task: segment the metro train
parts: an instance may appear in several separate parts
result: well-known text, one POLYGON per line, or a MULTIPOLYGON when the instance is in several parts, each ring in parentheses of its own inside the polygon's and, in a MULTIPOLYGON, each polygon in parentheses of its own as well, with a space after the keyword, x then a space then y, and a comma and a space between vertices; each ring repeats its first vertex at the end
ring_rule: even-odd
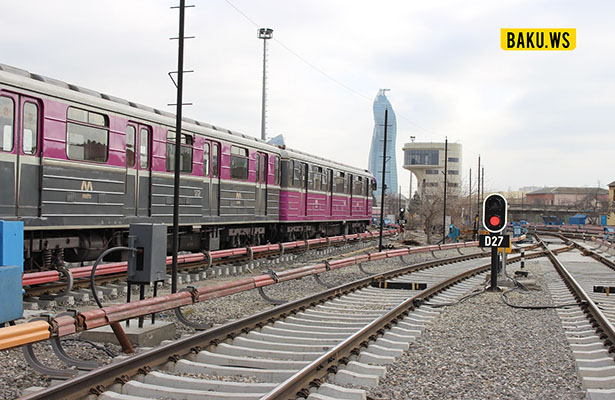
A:
MULTIPOLYGON (((24 221, 24 270, 52 269, 66 262, 94 261, 107 247, 126 244, 129 223, 172 223, 175 143, 175 115, 170 113, 8 66, 0 63, 0 219, 24 221)), ((370 172, 301 152, 272 145, 253 137, 184 117, 181 131, 180 226, 180 251, 213 250, 287 240, 363 232, 371 221, 373 177, 370 172)))

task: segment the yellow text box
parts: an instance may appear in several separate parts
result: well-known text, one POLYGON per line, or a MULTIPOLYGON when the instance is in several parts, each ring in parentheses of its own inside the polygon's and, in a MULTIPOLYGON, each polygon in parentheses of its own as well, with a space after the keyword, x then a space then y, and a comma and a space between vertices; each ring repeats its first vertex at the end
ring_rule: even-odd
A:
POLYGON ((576 28, 548 29, 537 29, 531 28, 525 29, 518 29, 502 28, 500 38, 502 50, 529 51, 570 51, 576 49, 576 28))

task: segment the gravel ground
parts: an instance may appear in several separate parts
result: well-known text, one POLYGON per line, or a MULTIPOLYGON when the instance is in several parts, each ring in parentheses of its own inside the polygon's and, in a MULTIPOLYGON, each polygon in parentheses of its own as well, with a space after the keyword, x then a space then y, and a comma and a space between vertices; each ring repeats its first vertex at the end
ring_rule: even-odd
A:
MULTIPOLYGON (((574 362, 555 310, 525 310, 508 307, 502 301, 499 293, 486 292, 461 303, 444 309, 440 315, 395 363, 387 367, 387 375, 376 388, 366 388, 371 398, 397 400, 414 399, 585 399, 585 393, 576 374, 574 362)), ((527 294, 516 291, 509 294, 509 299, 513 304, 532 305, 552 303, 541 277, 539 261, 526 261, 526 268, 537 281, 539 288, 527 294)), ((518 269, 518 264, 513 264, 513 269, 518 269)))
MULTIPOLYGON (((261 298, 257 291, 249 291, 211 300, 181 309, 186 317, 195 321, 219 324, 259 312, 274 307, 261 298)), ((22 395, 23 389, 33 386, 44 387, 50 385, 50 380, 31 369, 27 364, 20 349, 0 351, 0 399, 13 399, 22 395)), ((267 295, 275 299, 294 300, 326 289, 310 277, 306 277, 298 280, 281 283, 264 289, 267 295)), ((285 269, 314 264, 314 260, 333 257, 359 249, 360 248, 336 248, 332 253, 325 256, 314 251, 300 255, 289 265, 266 265, 254 271, 252 275, 259 275, 269 268, 279 271, 285 269)), ((85 359, 94 359, 104 364, 109 362, 113 359, 104 351, 84 342, 76 342, 64 345, 68 353, 74 357, 85 359)), ((337 285, 366 277, 355 265, 321 275, 321 279, 329 284, 337 285)), ((51 351, 51 346, 47 344, 36 344, 35 350, 40 360, 50 367, 65 368, 64 364, 59 361, 51 351)), ((389 260, 382 260, 364 264, 364 268, 371 273, 378 273, 398 268, 404 265, 399 258, 389 260)), ((195 330, 178 323, 173 312, 159 313, 157 319, 175 322, 177 331, 176 338, 196 332, 195 330)), ((433 259, 428 253, 405 256, 404 260, 416 263, 433 259)), ((209 279, 191 284, 197 286, 219 283, 235 279, 235 277, 209 279)), ((110 344, 97 344, 117 354, 121 354, 121 347, 110 344)), ((102 300, 104 305, 126 301, 124 296, 118 298, 102 300)), ((86 303, 81 303, 77 306, 80 310, 96 308, 93 301, 86 303)), ((457 256, 457 251, 440 252, 448 257, 457 256)), ((45 312, 66 312, 66 308, 56 308, 45 312)), ((160 295, 168 293, 170 288, 166 287, 159 291, 160 295)), ((476 249, 466 249, 464 253, 479 251, 476 249)))

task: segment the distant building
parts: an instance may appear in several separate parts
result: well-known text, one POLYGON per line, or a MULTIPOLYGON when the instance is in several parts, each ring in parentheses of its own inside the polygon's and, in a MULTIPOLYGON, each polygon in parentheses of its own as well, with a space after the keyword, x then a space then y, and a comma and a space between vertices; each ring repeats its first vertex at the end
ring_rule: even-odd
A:
POLYGON ((383 162, 384 130, 385 109, 388 109, 387 133, 386 166, 384 183, 386 184, 386 193, 392 194, 398 192, 397 168, 396 157, 396 117, 391 105, 385 94, 388 89, 380 89, 376 97, 373 105, 374 121, 374 127, 368 162, 368 170, 375 176, 378 187, 377 191, 381 192, 382 170, 383 162))
MULTIPOLYGON (((445 148, 445 142, 413 142, 404 144, 404 163, 403 168, 409 170, 416 176, 417 188, 417 192, 421 196, 429 189, 437 189, 441 190, 444 186, 445 148)), ((447 183, 448 188, 457 190, 451 190, 450 194, 458 194, 461 192, 462 174, 462 145, 458 143, 452 143, 448 142, 447 183)))
POLYGON ((615 181, 612 182, 608 184, 609 192, 609 207, 611 210, 614 206, 615 200, 615 181))
POLYGON ((609 191, 601 188, 581 187, 546 187, 527 193, 525 197, 525 203, 529 205, 574 205, 583 202, 606 202, 609 198, 609 191))
POLYGON ((523 186, 525 187, 521 187, 517 190, 520 192, 525 192, 523 193, 531 192, 542 188, 539 186, 523 186))
POLYGON ((274 145, 274 146, 285 147, 285 140, 283 134, 281 134, 269 139, 267 143, 274 145))

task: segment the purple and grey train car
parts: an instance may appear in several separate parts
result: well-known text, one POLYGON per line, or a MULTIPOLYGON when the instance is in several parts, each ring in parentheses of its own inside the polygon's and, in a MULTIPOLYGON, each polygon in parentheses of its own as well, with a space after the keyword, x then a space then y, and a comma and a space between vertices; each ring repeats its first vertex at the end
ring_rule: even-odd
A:
MULTIPOLYGON (((26 269, 49 269, 65 260, 73 262, 92 260, 108 247, 125 243, 128 224, 136 222, 154 222, 170 224, 172 219, 175 142, 175 118, 173 114, 0 64, 0 219, 24 221, 26 269)), ((180 250, 192 251, 211 250, 299 237, 305 238, 324 233, 348 233, 364 229, 371 216, 370 173, 302 153, 281 149, 252 137, 186 118, 182 125, 181 141, 180 216, 180 250), (298 162, 303 174, 296 188, 288 173, 289 163, 298 162), (344 176, 345 189, 339 189, 335 179, 344 176)))
POLYGON ((287 237, 294 238, 301 238, 306 236, 344 234, 364 232, 371 218, 373 177, 368 171, 341 165, 322 158, 291 150, 282 150, 282 183, 280 195, 280 222, 287 237))

